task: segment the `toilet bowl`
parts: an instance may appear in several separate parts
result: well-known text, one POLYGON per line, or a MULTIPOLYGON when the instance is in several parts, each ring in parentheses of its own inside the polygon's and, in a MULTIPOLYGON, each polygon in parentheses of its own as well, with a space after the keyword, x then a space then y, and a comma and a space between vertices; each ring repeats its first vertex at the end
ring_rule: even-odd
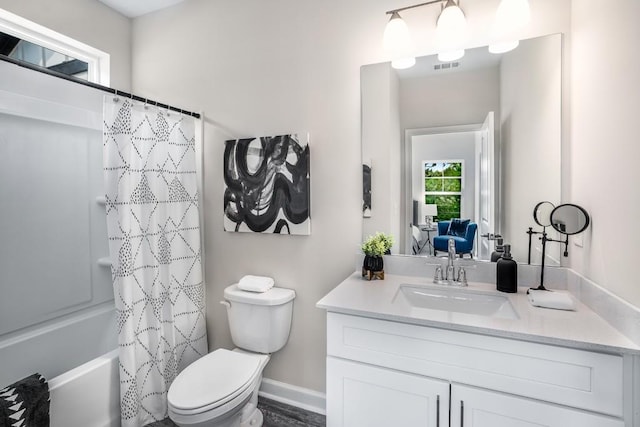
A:
MULTIPOLYGON (((178 376, 169 389, 168 397, 170 418, 179 426, 203 427, 208 426, 242 426, 243 417, 249 422, 257 415, 261 418, 261 414, 252 414, 250 409, 256 409, 256 403, 241 415, 241 412, 254 396, 257 401, 257 393, 262 377, 262 372, 269 359, 268 355, 243 352, 239 350, 230 351, 225 349, 218 349, 191 364, 178 376)), ((254 427, 261 424, 254 420, 253 424, 245 423, 254 427)))
POLYGON ((257 407, 258 392, 262 379, 262 372, 270 358, 269 354, 278 350, 286 344, 290 330, 292 307, 295 292, 289 289, 273 288, 263 293, 246 292, 238 289, 236 285, 225 288, 225 299, 222 303, 226 306, 233 342, 240 347, 234 350, 218 349, 199 359, 187 367, 176 377, 168 391, 169 418, 180 427, 261 427, 264 418, 257 407))

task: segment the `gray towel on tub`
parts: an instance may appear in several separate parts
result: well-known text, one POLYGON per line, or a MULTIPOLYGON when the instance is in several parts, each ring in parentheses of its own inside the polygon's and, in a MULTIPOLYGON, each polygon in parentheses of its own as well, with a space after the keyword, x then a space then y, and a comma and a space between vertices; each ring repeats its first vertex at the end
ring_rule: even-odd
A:
POLYGON ((49 427, 49 391, 48 384, 45 378, 38 374, 34 374, 6 387, 0 390, 0 427, 49 427))

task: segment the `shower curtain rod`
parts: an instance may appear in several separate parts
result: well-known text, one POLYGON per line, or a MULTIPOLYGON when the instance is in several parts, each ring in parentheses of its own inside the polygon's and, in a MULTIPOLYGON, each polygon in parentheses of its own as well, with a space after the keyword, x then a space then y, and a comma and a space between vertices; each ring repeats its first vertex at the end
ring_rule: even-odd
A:
POLYGON ((55 71, 37 66, 32 64, 16 60, 5 55, 0 54, 0 60, 2 60, 26 68, 66 80, 71 82, 76 83, 116 95, 128 98, 166 109, 174 111, 200 119, 201 115, 198 113, 185 110, 132 94, 95 83, 84 80, 55 71))

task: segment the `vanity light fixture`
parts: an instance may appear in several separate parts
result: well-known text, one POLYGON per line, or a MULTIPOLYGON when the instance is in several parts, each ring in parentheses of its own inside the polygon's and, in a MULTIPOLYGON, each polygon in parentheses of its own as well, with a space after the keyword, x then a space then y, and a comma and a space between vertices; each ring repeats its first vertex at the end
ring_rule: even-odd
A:
POLYGON ((454 0, 447 0, 437 20, 436 29, 438 47, 439 47, 438 59, 443 62, 448 62, 463 58, 465 51, 462 47, 466 39, 467 28, 465 15, 458 5, 454 0))
MULTIPOLYGON (((442 8, 436 22, 436 30, 438 58, 441 62, 450 62, 462 58, 465 53, 464 47, 467 37, 466 17, 459 5, 459 0, 434 0, 385 12, 391 16, 384 32, 384 48, 391 56, 393 68, 400 69, 409 68, 415 64, 415 52, 409 29, 399 14, 401 11, 434 4, 441 4, 442 8)), ((529 0, 501 0, 496 13, 492 33, 492 43, 488 46, 491 53, 504 53, 516 48, 519 44, 519 34, 529 22, 531 16, 529 0)))
POLYGON ((516 48, 519 44, 518 33, 529 23, 531 14, 529 0, 501 0, 495 15, 495 21, 493 27, 493 41, 489 46, 489 52, 497 54, 507 52, 516 48))
POLYGON ((416 61, 415 56, 413 56, 413 44, 408 27, 397 11, 391 11, 391 17, 385 29, 383 39, 384 49, 392 55, 392 67, 396 69, 403 69, 412 67, 416 61))
POLYGON ((435 0, 431 1, 393 10, 385 13, 392 15, 384 31, 384 48, 391 55, 393 68, 399 69, 408 68, 415 64, 415 58, 412 40, 407 26, 398 13, 406 10, 428 5, 445 3, 437 20, 436 27, 439 48, 440 52, 438 56, 441 61, 446 62, 458 59, 464 55, 464 51, 461 47, 466 38, 466 19, 456 0, 435 0))

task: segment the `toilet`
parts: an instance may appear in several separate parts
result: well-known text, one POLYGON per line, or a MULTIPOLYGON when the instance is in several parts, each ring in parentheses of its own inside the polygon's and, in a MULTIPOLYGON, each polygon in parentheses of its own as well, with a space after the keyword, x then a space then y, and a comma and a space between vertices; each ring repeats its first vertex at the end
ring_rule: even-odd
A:
POLYGON ((263 422, 263 415, 257 407, 258 392, 262 379, 262 372, 269 360, 270 354, 281 349, 287 342, 291 324, 293 301, 295 294, 293 290, 274 287, 265 292, 259 293, 240 290, 235 283, 224 290, 224 300, 220 303, 226 306, 230 330, 232 339, 237 348, 232 351, 225 349, 218 349, 199 359, 186 368, 176 377, 168 391, 168 402, 169 416, 174 423, 181 427, 260 427, 263 422))

